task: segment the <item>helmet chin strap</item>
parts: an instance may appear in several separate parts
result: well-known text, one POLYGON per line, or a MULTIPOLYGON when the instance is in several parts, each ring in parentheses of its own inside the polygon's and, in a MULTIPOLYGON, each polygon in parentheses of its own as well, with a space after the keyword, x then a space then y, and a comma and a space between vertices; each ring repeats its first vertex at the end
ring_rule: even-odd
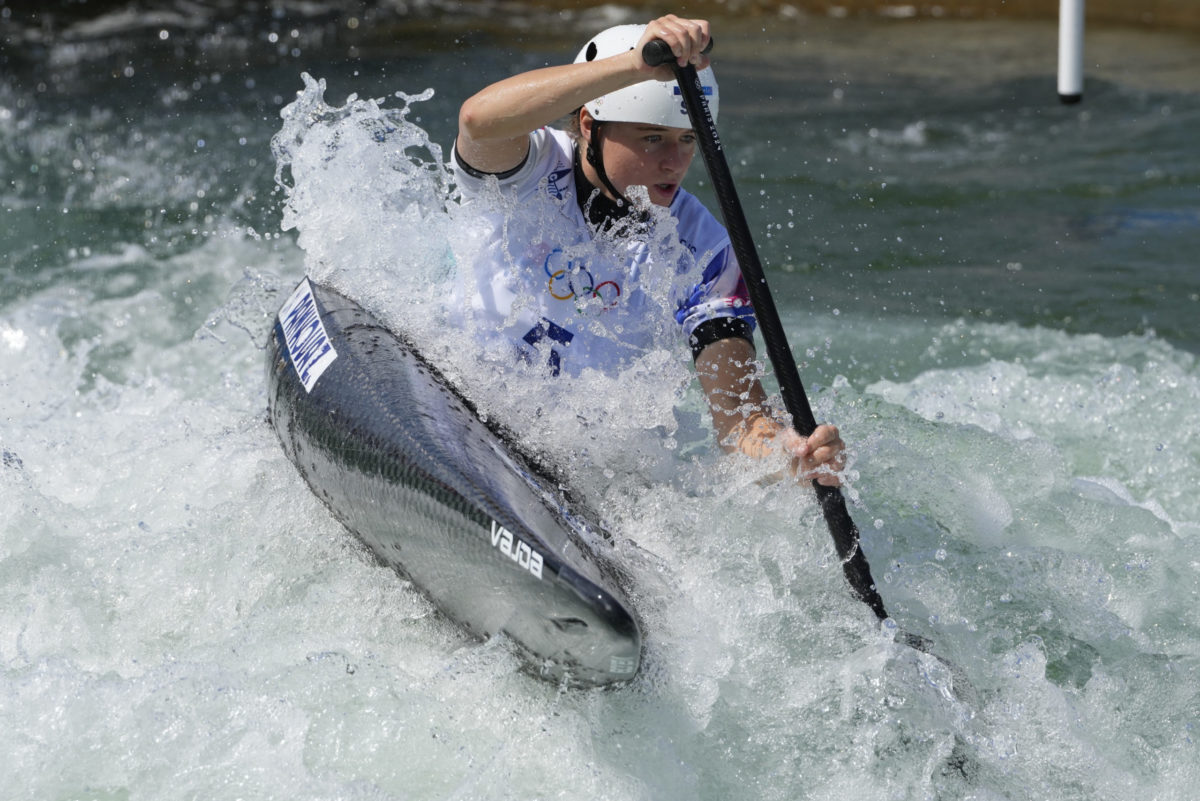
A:
POLYGON ((601 155, 601 139, 600 130, 603 123, 593 118, 591 132, 586 150, 586 159, 594 168, 602 184, 611 194, 620 208, 631 206, 630 202, 615 187, 611 182, 604 167, 601 155))

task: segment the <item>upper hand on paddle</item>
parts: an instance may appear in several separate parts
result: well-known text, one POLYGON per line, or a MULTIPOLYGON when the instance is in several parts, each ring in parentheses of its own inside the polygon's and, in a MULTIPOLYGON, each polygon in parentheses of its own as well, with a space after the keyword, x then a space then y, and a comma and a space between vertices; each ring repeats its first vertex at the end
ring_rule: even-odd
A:
POLYGON ((680 67, 690 64, 700 71, 709 65, 709 58, 703 51, 710 41, 709 24, 706 20, 685 19, 669 14, 649 23, 643 35, 632 53, 639 70, 650 74, 656 79, 662 81, 675 81, 674 73, 669 64, 665 64, 656 68, 645 63, 641 56, 644 47, 648 42, 658 39, 666 42, 680 67))

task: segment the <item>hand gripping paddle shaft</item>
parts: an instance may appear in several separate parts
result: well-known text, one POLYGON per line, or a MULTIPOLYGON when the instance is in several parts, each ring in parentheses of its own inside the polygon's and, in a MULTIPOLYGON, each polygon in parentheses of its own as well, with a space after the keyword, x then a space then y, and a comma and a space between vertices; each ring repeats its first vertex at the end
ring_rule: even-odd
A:
MULTIPOLYGON (((791 416, 795 430, 806 438, 816 429, 816 422, 792 355, 726 161, 718 134, 694 66, 680 67, 667 44, 661 40, 653 40, 643 48, 643 59, 651 66, 671 64, 721 208, 722 213, 780 389, 786 410, 791 416)), ((861 600, 882 620, 888 616, 874 583, 867 560, 860 547, 859 533, 847 510, 840 488, 824 486, 814 480, 813 485, 849 584, 861 600)))

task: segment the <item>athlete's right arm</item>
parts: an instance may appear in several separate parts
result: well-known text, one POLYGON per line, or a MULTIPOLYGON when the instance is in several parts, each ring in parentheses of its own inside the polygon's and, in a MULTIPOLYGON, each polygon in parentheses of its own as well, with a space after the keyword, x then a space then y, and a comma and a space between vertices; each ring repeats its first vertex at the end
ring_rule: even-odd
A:
POLYGON ((680 64, 693 63, 699 68, 707 67, 708 59, 701 52, 709 40, 708 21, 683 19, 668 15, 650 22, 636 49, 606 59, 539 69, 519 74, 490 85, 466 101, 460 109, 456 150, 463 161, 480 172, 503 173, 520 165, 527 155, 529 133, 558 119, 597 97, 648 79, 673 80, 673 74, 669 66, 650 68, 639 55, 645 43, 655 38, 664 40, 672 49, 680 64))

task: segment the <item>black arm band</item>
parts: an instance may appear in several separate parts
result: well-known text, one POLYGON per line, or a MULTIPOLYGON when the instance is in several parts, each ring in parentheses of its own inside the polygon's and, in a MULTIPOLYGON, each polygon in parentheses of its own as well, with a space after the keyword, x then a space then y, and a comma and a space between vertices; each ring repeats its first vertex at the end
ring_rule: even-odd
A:
POLYGON ((480 170, 468 164, 463 158, 457 147, 457 139, 454 145, 454 154, 457 165, 467 174, 477 179, 482 179, 492 175, 501 180, 511 177, 521 170, 528 159, 530 151, 528 149, 525 155, 519 164, 512 168, 498 173, 488 173, 480 170))
POLYGON ((747 320, 734 317, 719 317, 703 321, 693 332, 689 340, 694 360, 698 358, 701 352, 709 345, 717 341, 730 338, 740 338, 749 342, 753 347, 753 328, 747 320))

